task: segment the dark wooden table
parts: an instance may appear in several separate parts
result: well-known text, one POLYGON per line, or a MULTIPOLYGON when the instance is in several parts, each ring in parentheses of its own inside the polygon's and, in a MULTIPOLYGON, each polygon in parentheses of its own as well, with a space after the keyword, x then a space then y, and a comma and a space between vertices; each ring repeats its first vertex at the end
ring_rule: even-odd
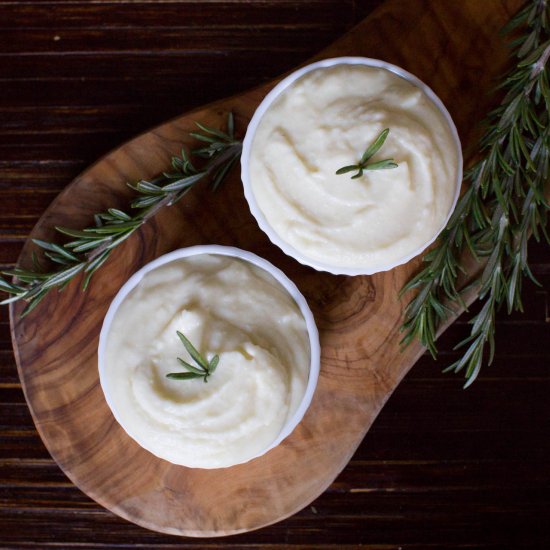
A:
MULTIPOLYGON (((73 486, 51 459, 36 432, 22 394, 11 349, 7 308, 0 308, 0 548, 219 548, 352 548, 362 545, 368 548, 550 548, 550 382, 549 319, 550 259, 547 246, 531 245, 533 271, 545 287, 525 286, 525 315, 499 316, 497 339, 498 352, 493 366, 485 369, 471 390, 461 390, 461 379, 440 372, 456 355, 452 348, 468 328, 461 319, 442 337, 440 361, 424 356, 393 395, 349 465, 325 494, 293 518, 259 531, 222 540, 181 539, 151 532, 124 521, 103 509, 73 486)), ((139 132, 191 108, 266 81, 300 63, 352 27, 384 0, 127 1, 0 1, 0 267, 13 266, 28 233, 52 199, 94 159, 139 132)))

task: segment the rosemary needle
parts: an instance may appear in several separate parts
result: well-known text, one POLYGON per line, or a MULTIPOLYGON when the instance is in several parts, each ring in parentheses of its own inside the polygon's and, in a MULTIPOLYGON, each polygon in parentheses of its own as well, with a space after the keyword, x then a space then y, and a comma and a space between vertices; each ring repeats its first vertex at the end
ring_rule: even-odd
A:
POLYGON ((195 366, 178 357, 177 360, 188 372, 184 372, 170 373, 165 376, 168 378, 178 380, 187 380, 199 378, 203 378, 205 384, 208 380, 208 378, 216 369, 219 362, 219 355, 214 355, 209 361, 198 351, 184 334, 177 330, 177 334, 190 356, 195 363, 195 366))
POLYGON ((394 162, 393 158, 372 162, 370 162, 371 158, 379 151, 385 142, 390 132, 388 127, 381 132, 370 146, 366 150, 357 164, 344 166, 336 171, 336 175, 341 175, 349 172, 356 171, 356 173, 350 179, 355 179, 359 178, 363 175, 364 171, 397 168, 398 164, 394 162))

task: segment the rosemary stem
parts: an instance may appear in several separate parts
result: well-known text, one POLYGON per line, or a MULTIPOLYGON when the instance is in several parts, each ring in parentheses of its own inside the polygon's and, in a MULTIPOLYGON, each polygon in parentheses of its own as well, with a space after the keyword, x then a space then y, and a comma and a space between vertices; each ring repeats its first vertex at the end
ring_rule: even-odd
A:
POLYGON ((44 255, 58 267, 48 272, 43 271, 33 251, 33 269, 14 268, 1 273, 13 277, 11 282, 0 276, 0 291, 7 293, 10 298, 0 301, 0 305, 20 300, 27 301, 27 306, 22 313, 22 317, 35 308, 52 288, 61 290, 79 274, 84 274, 82 289, 86 289, 93 275, 109 257, 112 251, 165 206, 169 206, 180 200, 189 190, 206 177, 210 178, 213 191, 218 188, 241 153, 242 143, 234 138, 234 116, 229 112, 226 132, 197 123, 199 130, 189 134, 201 143, 202 147, 188 151, 182 148, 181 157, 176 156, 171 159, 171 171, 163 173, 150 181, 144 180, 128 185, 138 194, 130 206, 135 213, 128 213, 113 207, 94 216, 95 225, 81 230, 56 226, 57 231, 73 239, 63 244, 34 239, 34 243, 44 251, 44 255), (203 158, 204 166, 198 171, 189 157, 203 158))
POLYGON ((143 223, 140 226, 151 218, 155 216, 157 212, 166 206, 171 206, 176 198, 179 192, 173 192, 168 194, 145 213, 141 219, 143 223))
POLYGON ((538 240, 542 235, 550 242, 546 227, 550 206, 544 192, 549 179, 550 161, 549 123, 550 88, 548 82, 547 68, 550 57, 550 4, 545 0, 529 0, 511 21, 508 30, 522 32, 514 41, 514 54, 519 59, 505 76, 500 87, 504 93, 500 105, 487 116, 485 133, 480 143, 480 159, 464 177, 471 184, 457 204, 457 208, 437 244, 424 258, 428 265, 405 286, 404 290, 416 289, 417 293, 408 304, 402 330, 406 333, 402 341, 407 346, 416 336, 435 356, 436 348, 434 343, 440 327, 447 322, 452 306, 464 304, 463 295, 470 301, 475 290, 482 305, 481 310, 470 319, 470 335, 458 344, 457 348, 466 347, 463 356, 445 370, 465 371, 466 387, 474 381, 484 362, 491 364, 494 354, 497 310, 504 304, 510 314, 513 310, 522 310, 521 294, 522 278, 527 277, 536 282, 528 264, 527 240, 531 234, 538 240), (477 264, 469 273, 470 283, 463 289, 460 277, 468 250, 477 264))
POLYGON ((90 252, 85 255, 86 263, 90 263, 100 256, 112 244, 113 238, 112 236, 109 236, 106 241, 90 252))
POLYGON ((220 155, 212 159, 212 161, 207 164, 206 169, 206 174, 210 175, 211 173, 232 158, 240 154, 242 150, 242 142, 236 141, 228 146, 220 155))
MULTIPOLYGON (((229 160, 240 154, 242 147, 242 143, 237 141, 233 143, 219 155, 214 158, 206 167, 203 172, 203 178, 211 175, 216 170, 225 164, 229 160)), ((146 212, 140 219, 141 223, 129 232, 133 233, 150 219, 156 215, 156 213, 166 206, 170 206, 182 197, 186 192, 174 191, 166 195, 149 209, 146 212)), ((87 263, 90 263, 101 255, 112 244, 113 238, 111 235, 104 243, 85 255, 87 263)))

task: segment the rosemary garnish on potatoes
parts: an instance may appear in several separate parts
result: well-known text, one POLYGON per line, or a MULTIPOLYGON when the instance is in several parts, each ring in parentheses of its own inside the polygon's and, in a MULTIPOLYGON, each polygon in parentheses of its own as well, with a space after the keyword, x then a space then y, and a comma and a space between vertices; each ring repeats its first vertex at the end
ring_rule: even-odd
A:
POLYGON ((350 179, 356 179, 361 177, 365 171, 397 168, 398 164, 394 162, 393 158, 386 159, 374 162, 370 162, 371 158, 380 150, 387 138, 390 131, 390 129, 386 127, 378 136, 375 140, 366 150, 357 164, 344 166, 336 171, 336 175, 341 175, 353 171, 357 171, 350 179))
POLYGON ((192 365, 181 358, 177 357, 178 362, 188 371, 186 372, 169 373, 165 376, 168 378, 178 380, 187 380, 199 378, 203 378, 205 384, 208 380, 208 377, 213 374, 217 367, 219 362, 219 355, 214 355, 209 361, 198 351, 184 334, 177 330, 177 334, 196 366, 192 365))
POLYGON ((73 239, 61 245, 34 239, 34 243, 44 251, 44 255, 59 267, 49 271, 42 270, 34 253, 34 266, 33 270, 18 268, 1 272, 16 279, 11 282, 0 276, 0 290, 10 295, 2 304, 23 300, 28 303, 22 315, 26 315, 36 307, 52 288, 56 288, 61 291, 77 274, 84 274, 82 289, 86 289, 93 275, 109 257, 112 251, 165 206, 170 206, 177 202, 199 182, 209 178, 213 191, 219 187, 240 156, 242 143, 234 138, 234 116, 229 112, 226 132, 197 123, 198 131, 189 134, 202 143, 202 147, 187 151, 182 148, 181 157, 172 157, 171 170, 151 180, 143 180, 129 185, 139 195, 132 203, 130 213, 113 208, 94 216, 95 225, 81 230, 56 226, 57 231, 73 239), (196 167, 190 159, 206 159, 200 168, 196 167))

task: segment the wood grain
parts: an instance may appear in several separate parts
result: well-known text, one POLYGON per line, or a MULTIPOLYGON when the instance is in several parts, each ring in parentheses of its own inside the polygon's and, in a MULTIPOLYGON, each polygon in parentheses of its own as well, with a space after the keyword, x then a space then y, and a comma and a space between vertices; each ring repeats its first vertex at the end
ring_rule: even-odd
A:
MULTIPOLYGON (((450 546, 454 542, 478 541, 475 547, 494 545, 505 548, 506 534, 521 526, 525 535, 533 541, 537 531, 528 531, 528 525, 543 525, 528 517, 545 498, 533 491, 536 468, 544 464, 545 433, 541 424, 524 425, 523 418, 544 418, 541 397, 535 390, 543 375, 543 350, 532 349, 529 353, 530 359, 511 342, 510 335, 522 343, 529 340, 529 322, 537 323, 539 341, 548 331, 542 325, 543 306, 533 292, 534 304, 523 325, 504 325, 500 327, 502 356, 498 367, 488 371, 485 384, 481 383, 466 395, 456 390, 458 381, 440 377, 428 360, 414 370, 382 415, 350 469, 315 506, 281 525, 233 540, 231 546, 289 543, 312 540, 319 546, 332 544, 339 548, 360 542, 377 542, 376 547, 394 547, 390 541, 425 541, 413 546, 424 548, 450 546), (512 463, 512 440, 520 447, 534 449, 525 457, 530 467, 512 463), (467 471, 480 471, 487 495, 485 501, 475 497, 475 478, 470 482, 467 471), (444 475, 437 478, 437 461, 456 465, 444 475), (409 507, 417 510, 405 520, 398 515, 409 507), (414 482, 408 485, 400 482, 409 469, 414 482), (493 527, 482 532, 476 518, 493 527), (523 380, 519 389, 513 381, 521 371, 523 380), (517 484, 507 476, 508 468, 517 474, 517 484), (387 460, 399 459, 393 470, 387 466, 387 460), (480 470, 480 457, 491 462, 480 470), (369 474, 374 464, 378 465, 379 474, 369 474), (475 422, 475 411, 480 411, 481 422, 475 422), (461 522, 471 527, 465 531, 460 529, 461 522), (460 511, 460 507, 472 509, 470 514, 460 511), (534 397, 526 400, 526 390, 534 397), (502 428, 499 414, 504 416, 502 428)), ((3 541, 39 540, 41 548, 48 540, 75 541, 82 535, 89 545, 121 546, 131 543, 177 545, 177 540, 146 533, 119 522, 90 503, 57 474, 33 435, 23 403, 17 399, 18 390, 5 389, 3 402, 12 403, 4 421, 19 426, 24 423, 26 432, 7 432, 2 444, 4 489, 19 509, 12 515, 3 508, 3 518, 26 518, 27 531, 17 534, 3 523, 3 541), (43 471, 43 476, 32 477, 32 471, 43 471)), ((66 158, 73 159, 56 177, 56 164, 52 163, 41 170, 37 162, 19 166, 19 174, 29 174, 28 180, 12 179, 11 185, 17 189, 37 183, 34 188, 47 189, 52 197, 59 189, 63 178, 81 164, 83 155, 94 155, 85 147, 64 151, 55 157, 54 141, 42 138, 42 149, 27 158, 66 158)), ((26 198, 31 201, 13 199, 11 205, 26 209, 27 216, 36 216, 50 198, 29 193, 26 198)), ((5 384, 17 384, 8 356, 4 355, 1 363, 5 384)), ((13 262, 21 240, 2 246, 3 262, 13 262)), ((17 222, 21 236, 31 227, 30 222, 5 208, 6 217, 17 222)), ((98 95, 116 97, 116 88, 104 89, 96 87, 98 95)), ((537 275, 544 275, 545 255, 540 254, 537 275)), ((84 130, 87 124, 84 118, 76 119, 75 127, 84 130)), ((106 146, 95 137, 93 146, 99 149, 106 146)), ((98 121, 96 132, 109 138, 98 121)), ((461 325, 456 325, 454 341, 460 335, 461 325)), ((441 343, 442 349, 449 349, 449 340, 441 343)), ((118 121, 118 135, 125 131, 118 121)), ((70 96, 63 95, 62 101, 70 101, 70 96)), ((147 124, 143 114, 139 123, 147 124)), ((6 324, 3 343, 7 342, 6 324)), ((547 484, 539 475, 538 483, 547 484)), ((24 546, 14 541, 13 547, 24 546)), ((73 103, 79 99, 75 91, 73 103)))

